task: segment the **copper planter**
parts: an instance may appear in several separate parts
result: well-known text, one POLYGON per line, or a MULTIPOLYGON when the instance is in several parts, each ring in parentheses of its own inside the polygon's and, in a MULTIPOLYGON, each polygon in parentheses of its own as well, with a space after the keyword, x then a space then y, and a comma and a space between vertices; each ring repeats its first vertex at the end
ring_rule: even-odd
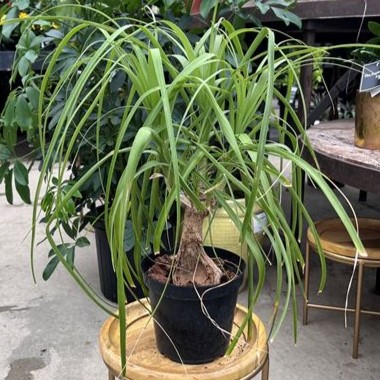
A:
POLYGON ((358 93, 357 93, 356 97, 355 128, 355 138, 354 142, 355 146, 362 148, 375 150, 376 149, 380 149, 380 95, 373 97, 367 92, 358 93))

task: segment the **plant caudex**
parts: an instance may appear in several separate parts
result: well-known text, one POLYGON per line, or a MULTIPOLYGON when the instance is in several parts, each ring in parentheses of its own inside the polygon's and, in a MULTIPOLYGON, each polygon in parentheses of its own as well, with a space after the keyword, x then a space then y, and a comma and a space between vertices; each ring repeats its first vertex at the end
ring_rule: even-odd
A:
MULTIPOLYGON (((79 284, 99 305, 112 312, 90 288, 77 270, 61 253, 52 230, 63 211, 67 212, 67 203, 77 196, 90 178, 108 168, 104 183, 106 228, 118 281, 118 298, 122 348, 125 347, 125 303, 124 282, 131 282, 130 266, 124 252, 125 221, 131 219, 136 242, 141 243, 140 231, 146 226, 146 234, 152 237, 154 252, 159 252, 161 239, 169 216, 174 208, 176 214, 178 251, 177 260, 182 268, 186 264, 190 275, 184 283, 204 282, 205 278, 217 283, 218 276, 207 264, 196 272, 202 250, 202 222, 216 204, 224 208, 241 232, 241 240, 248 244, 248 312, 246 323, 250 323, 250 314, 263 288, 268 259, 256 238, 251 225, 254 204, 258 203, 267 215, 268 223, 265 231, 272 245, 277 267, 277 282, 274 313, 278 321, 274 333, 280 325, 292 300, 294 317, 296 313, 295 282, 300 279, 299 264, 304 265, 299 245, 304 219, 315 233, 312 220, 301 199, 301 170, 305 171, 326 196, 345 225, 357 249, 364 251, 355 229, 343 207, 319 171, 302 159, 302 149, 310 149, 303 128, 289 102, 273 85, 286 71, 295 75, 301 64, 309 63, 324 51, 294 41, 290 44, 278 45, 271 29, 236 29, 227 21, 212 24, 195 43, 175 24, 164 21, 147 24, 124 20, 122 24, 110 19, 101 24, 79 19, 77 24, 60 43, 51 57, 40 88, 42 94, 49 90, 49 102, 43 103, 41 95, 38 112, 43 153, 43 164, 35 198, 33 227, 37 223, 39 197, 43 194, 42 185, 45 178, 52 180, 50 169, 53 162, 57 164, 56 194, 46 227, 47 239, 63 264, 79 284), (85 142, 87 133, 101 134, 103 126, 101 122, 106 102, 105 95, 113 77, 121 73, 127 86, 113 150, 100 158, 69 188, 64 191, 66 169, 79 141, 85 142), (71 38, 86 28, 90 34, 100 33, 103 37, 90 54, 80 56, 63 74, 54 89, 49 89, 49 78, 71 38), (52 106, 65 83, 72 84, 50 140, 45 142, 52 106), (246 205, 244 221, 240 220, 238 211, 227 200, 234 200, 232 188, 244 194, 246 205), (286 187, 292 199, 292 224, 288 223, 281 202, 280 191, 286 187), (271 161, 271 157, 288 160, 292 169, 291 183, 271 161), (114 172, 121 157, 126 162, 115 191, 111 192, 114 172), (130 146, 123 145, 123 141, 137 119, 141 123, 130 146), (286 119, 277 115, 273 107, 273 97, 278 97, 285 110, 286 119), (283 270, 286 274, 287 286, 282 312, 277 316, 284 281, 283 270), (267 140, 269 126, 276 128, 280 137, 280 143, 267 140), (89 117, 94 112, 99 116, 91 125, 90 131, 83 132, 89 117), (290 125, 300 132, 304 146, 291 131, 290 125), (180 235, 181 225, 183 231, 191 230, 190 239, 180 235), (93 77, 100 64, 103 69, 102 75, 93 77), (290 147, 281 143, 287 135, 290 147), (259 275, 253 278, 254 265, 259 275)), ((325 281, 325 264, 321 253, 321 289, 325 281)), ((138 264, 141 259, 141 249, 135 244, 135 259, 138 264)), ((68 219, 76 217, 75 212, 66 214, 68 219)), ((173 277, 180 276, 176 267, 173 277)))

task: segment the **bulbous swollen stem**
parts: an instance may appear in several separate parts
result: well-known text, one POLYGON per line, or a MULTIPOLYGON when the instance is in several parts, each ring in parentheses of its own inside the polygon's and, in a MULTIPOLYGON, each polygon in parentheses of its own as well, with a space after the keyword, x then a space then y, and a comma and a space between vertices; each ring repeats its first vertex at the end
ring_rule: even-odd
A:
POLYGON ((179 249, 177 253, 175 267, 173 273, 173 284, 180 286, 188 286, 192 285, 201 286, 216 285, 220 284, 223 272, 206 253, 203 247, 203 223, 204 219, 208 214, 208 210, 199 211, 186 201, 184 214, 183 225, 179 249))

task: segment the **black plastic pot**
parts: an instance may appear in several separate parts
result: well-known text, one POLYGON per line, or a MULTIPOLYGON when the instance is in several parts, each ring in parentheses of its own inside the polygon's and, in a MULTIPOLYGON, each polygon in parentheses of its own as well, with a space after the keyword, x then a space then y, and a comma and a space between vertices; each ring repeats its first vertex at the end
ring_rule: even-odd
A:
MULTIPOLYGON (((95 237, 97 254, 100 285, 102 294, 109 300, 113 302, 117 302, 117 279, 112 264, 111 253, 105 229, 101 227, 101 223, 97 223, 95 227, 95 237)), ((143 298, 145 296, 142 288, 139 284, 136 278, 134 278, 136 287, 131 289, 125 286, 125 292, 127 301, 131 302, 139 298, 143 298)), ((130 258, 130 262, 133 263, 133 249, 125 253, 130 258)))
POLYGON ((193 287, 180 287, 171 284, 167 286, 147 276, 147 272, 153 263, 153 257, 150 256, 143 260, 142 265, 145 283, 148 287, 150 299, 154 313, 154 322, 157 348, 163 355, 176 362, 182 362, 186 364, 198 364, 210 362, 224 355, 230 341, 229 333, 224 333, 220 330, 231 332, 239 288, 242 282, 245 264, 241 257, 223 249, 204 247, 210 258, 215 256, 214 249, 217 256, 226 261, 226 267, 238 273, 234 279, 218 287, 198 287, 196 292, 193 287), (203 296, 203 305, 210 317, 207 317, 202 310, 199 295, 203 296), (218 328, 211 322, 210 318, 217 324, 218 328))

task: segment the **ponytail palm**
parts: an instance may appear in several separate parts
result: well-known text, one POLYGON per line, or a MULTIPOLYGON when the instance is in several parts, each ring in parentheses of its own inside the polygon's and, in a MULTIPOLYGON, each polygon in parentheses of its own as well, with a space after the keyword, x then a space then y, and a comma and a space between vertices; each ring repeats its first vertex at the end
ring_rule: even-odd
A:
MULTIPOLYGON (((223 207, 241 232, 241 240, 248 244, 248 305, 250 313, 264 285, 267 258, 255 236, 252 226, 254 203, 258 204, 266 213, 269 222, 265 231, 272 245, 277 264, 276 314, 282 291, 284 269, 288 279, 283 311, 278 319, 279 326, 291 301, 295 302, 295 285, 303 259, 299 246, 303 219, 313 228, 312 220, 301 200, 301 170, 305 171, 320 188, 342 219, 358 250, 365 251, 346 213, 320 172, 302 159, 302 149, 310 149, 304 135, 304 147, 295 135, 289 132, 291 125, 303 135, 304 129, 287 99, 276 90, 275 81, 287 73, 289 78, 297 75, 300 65, 309 63, 324 51, 294 42, 283 46, 276 44, 273 32, 267 28, 235 30, 229 22, 214 23, 195 43, 181 29, 169 22, 153 22, 149 24, 117 24, 113 21, 95 23, 82 20, 62 41, 51 57, 41 87, 41 95, 52 90, 46 102, 40 97, 39 111, 41 144, 44 148, 44 160, 35 202, 34 225, 38 214, 38 199, 42 192, 42 184, 45 178, 54 190, 53 204, 47 216, 46 233, 54 252, 83 289, 100 305, 108 310, 108 306, 91 290, 75 267, 61 252, 57 238, 53 234, 63 220, 70 220, 76 216, 75 210, 67 206, 77 201, 90 178, 98 175, 104 194, 106 228, 118 281, 118 298, 121 329, 121 347, 125 347, 125 304, 124 283, 132 285, 131 267, 124 253, 125 228, 128 219, 132 222, 135 241, 135 262, 140 263, 142 248, 147 242, 153 241, 153 252, 159 252, 161 239, 171 213, 175 210, 178 251, 174 263, 172 280, 179 285, 219 284, 221 272, 204 253, 202 246, 202 220, 211 214, 216 206, 223 207), (49 79, 64 49, 75 35, 84 30, 97 37, 96 48, 83 53, 70 68, 63 73, 53 90, 49 86, 49 79), (122 78, 119 89, 123 95, 122 102, 116 107, 120 116, 112 150, 104 151, 97 143, 104 127, 102 119, 109 110, 106 98, 114 76, 122 78), (95 136, 91 147, 97 152, 97 159, 79 176, 68 182, 65 175, 68 165, 81 161, 81 148, 89 143, 88 135, 95 136), (50 141, 45 141, 55 102, 69 82, 72 87, 65 93, 66 99, 50 141), (287 188, 293 201, 292 216, 293 223, 289 224, 282 207, 280 193, 283 187, 287 188), (283 171, 272 163, 271 157, 286 159, 292 167, 291 183, 284 175, 283 171), (239 204, 232 202, 236 189, 245 195, 245 220, 239 218, 239 204), (284 104, 286 119, 278 116, 272 104, 275 97, 284 104), (277 129, 280 142, 267 141, 269 126, 277 129), (51 171, 52 163, 57 163, 57 174, 53 182, 51 171), (290 146, 281 143, 287 135, 290 146), (259 276, 253 279, 254 265, 259 276), (119 169, 119 162, 125 162, 125 166, 119 169)), ((321 289, 325 280, 324 260, 321 255, 322 268, 321 289)))

